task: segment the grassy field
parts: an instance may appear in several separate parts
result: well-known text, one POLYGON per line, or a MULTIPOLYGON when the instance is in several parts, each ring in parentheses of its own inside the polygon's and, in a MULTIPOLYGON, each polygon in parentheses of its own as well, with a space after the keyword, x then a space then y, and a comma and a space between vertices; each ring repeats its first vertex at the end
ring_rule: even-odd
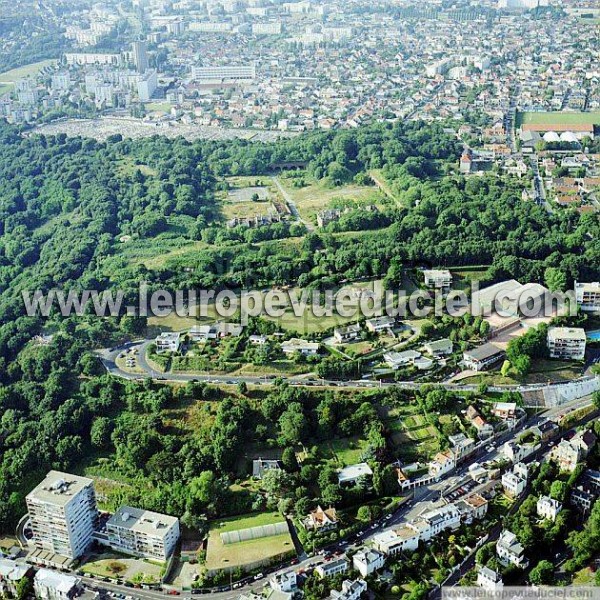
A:
POLYGON ((169 113, 172 107, 172 105, 168 102, 151 102, 144 105, 147 112, 158 112, 169 113))
POLYGON ((143 581, 147 583, 159 582, 162 566, 161 564, 137 558, 131 558, 115 553, 105 553, 94 557, 82 567, 82 571, 87 574, 92 574, 99 577, 108 577, 113 578, 120 577, 127 581, 143 581))
POLYGON ((19 80, 36 74, 41 70, 56 63, 56 60, 46 60, 7 71, 0 74, 0 95, 8 93, 12 91, 14 87, 14 83, 19 80))
POLYGON ((209 534, 206 562, 205 566, 210 571, 248 566, 262 562, 266 563, 274 558, 287 553, 294 552, 294 546, 289 533, 236 543, 224 545, 221 540, 220 533, 272 524, 284 521, 280 514, 267 512, 254 515, 248 515, 222 520, 212 525, 209 534))
POLYGON ((600 125, 600 111, 594 111, 590 112, 519 112, 517 116, 517 128, 524 124, 535 124, 539 125, 556 123, 568 125, 580 125, 587 124, 600 125))
POLYGON ((323 182, 314 182, 302 188, 294 188, 287 179, 282 178, 281 183, 294 201, 302 218, 316 225, 316 213, 331 207, 339 202, 352 201, 364 204, 374 204, 381 207, 383 200, 383 194, 374 186, 348 185, 329 189, 323 182))
POLYGON ((336 439, 328 441, 322 444, 319 449, 325 458, 334 458, 339 465, 347 466, 358 463, 362 454, 368 446, 367 441, 361 439, 357 436, 352 437, 336 439))

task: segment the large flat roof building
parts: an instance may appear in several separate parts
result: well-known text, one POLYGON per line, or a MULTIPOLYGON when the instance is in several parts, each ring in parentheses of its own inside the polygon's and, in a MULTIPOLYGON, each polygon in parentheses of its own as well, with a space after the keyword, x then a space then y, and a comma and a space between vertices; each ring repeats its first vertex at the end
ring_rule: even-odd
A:
POLYGON ((136 508, 124 506, 119 509, 107 522, 108 539, 110 547, 117 551, 141 557, 165 560, 172 554, 180 536, 179 520, 174 517, 136 508))
POLYGON ((42 482, 27 495, 26 500, 33 533, 33 542, 38 548, 73 559, 77 558, 83 554, 90 544, 97 522, 98 515, 93 484, 91 479, 51 470, 42 482))

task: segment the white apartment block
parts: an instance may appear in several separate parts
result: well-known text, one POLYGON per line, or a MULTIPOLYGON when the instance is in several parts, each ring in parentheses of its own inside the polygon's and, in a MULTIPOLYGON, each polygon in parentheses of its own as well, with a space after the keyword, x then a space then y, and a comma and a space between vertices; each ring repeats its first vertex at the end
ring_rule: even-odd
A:
POLYGON ((528 559, 524 555, 524 548, 518 541, 514 533, 513 533, 508 530, 503 530, 496 545, 496 550, 499 561, 505 566, 512 564, 519 568, 526 569, 529 563, 528 559))
POLYGON ((64 55, 68 66, 75 65, 118 65, 122 59, 119 54, 91 53, 68 53, 64 55))
POLYGON ((586 343, 586 335, 583 328, 557 327, 552 327, 548 329, 547 339, 547 343, 550 356, 552 358, 572 360, 583 360, 585 355, 586 343))
POLYGON ((32 529, 34 545, 40 549, 72 559, 76 559, 84 553, 91 543, 98 517, 93 480, 55 471, 50 471, 42 482, 27 495, 26 500, 32 529))
POLYGON ((558 501, 547 496, 542 496, 538 499, 537 506, 537 513, 539 517, 550 520, 554 522, 558 514, 562 509, 562 504, 558 501))
POLYGON ((192 78, 200 83, 217 82, 221 82, 225 80, 239 81, 246 80, 254 80, 256 77, 256 67, 254 63, 249 65, 193 67, 192 70, 192 78))
POLYGON ((374 549, 364 549, 353 556, 353 565, 355 569, 359 571, 362 577, 366 577, 380 569, 384 566, 385 556, 382 552, 374 549))
POLYGON ((575 282, 575 291, 576 301, 583 311, 589 312, 600 311, 600 282, 593 282, 585 283, 575 282))
POLYGON ((278 574, 273 576, 269 581, 270 585, 273 590, 285 593, 294 593, 297 589, 297 576, 296 572, 292 570, 285 573, 278 574))
POLYGON ((109 546, 116 551, 136 556, 150 559, 167 560, 174 550, 180 536, 179 520, 173 517, 153 512, 125 506, 120 508, 108 521, 106 526, 109 546))
POLYGON ((142 75, 140 77, 137 84, 137 91, 140 101, 145 102, 150 101, 158 85, 157 72, 154 70, 148 70, 142 75))
POLYGON ((424 276, 425 286, 432 288, 449 288, 452 283, 452 276, 449 270, 426 270, 423 272, 424 276))
POLYGON ((39 569, 35 575, 34 580, 34 590, 36 598, 42 600, 70 600, 76 596, 78 591, 80 580, 72 576, 45 569, 39 569))

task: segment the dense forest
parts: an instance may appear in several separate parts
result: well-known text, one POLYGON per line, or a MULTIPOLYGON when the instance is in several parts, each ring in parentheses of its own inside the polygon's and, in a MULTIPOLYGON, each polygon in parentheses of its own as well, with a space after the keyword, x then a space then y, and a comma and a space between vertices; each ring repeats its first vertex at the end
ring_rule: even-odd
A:
POLYGON ((219 398, 216 391, 194 386, 175 391, 148 383, 122 384, 105 376, 89 351, 144 331, 145 320, 128 317, 100 319, 89 316, 44 319, 25 316, 20 291, 60 287, 68 289, 121 289, 133 299, 142 278, 155 288, 210 287, 296 283, 302 286, 323 287, 350 278, 381 276, 389 287, 399 285, 403 267, 418 264, 446 265, 491 264, 488 280, 509 277, 541 282, 548 266, 560 271, 568 282, 597 276, 600 265, 599 218, 568 211, 551 214, 532 203, 522 202, 520 182, 489 176, 467 180, 454 172, 461 145, 439 125, 400 123, 374 125, 351 131, 315 133, 270 144, 174 140, 158 137, 127 141, 116 135, 105 142, 62 136, 25 135, 17 129, 0 123, 0 506, 0 528, 12 528, 23 509, 24 494, 47 468, 77 469, 85 456, 103 456, 140 470, 157 485, 144 498, 129 499, 175 514, 208 509, 185 495, 182 484, 205 470, 226 478, 234 467, 227 461, 247 442, 261 440, 279 446, 292 442, 285 430, 304 443, 327 432, 318 415, 327 412, 326 426, 344 432, 368 429, 377 444, 377 416, 363 408, 361 400, 319 408, 324 400, 311 397, 293 398, 285 387, 275 388, 269 406, 253 406, 241 398, 222 402, 216 414, 208 415, 202 430, 181 442, 161 417, 161 411, 177 403, 219 398), (276 235, 259 231, 253 239, 226 234, 217 196, 226 175, 260 175, 274 162, 307 161, 306 176, 334 186, 368 179, 368 170, 381 169, 401 202, 387 213, 383 229, 352 234, 305 233, 301 227, 282 228, 276 235), (144 240, 160 249, 162 243, 175 237, 183 244, 201 241, 201 246, 153 270, 126 260, 120 252, 123 236, 144 240), (55 334, 49 344, 37 343, 34 338, 41 333, 55 334))

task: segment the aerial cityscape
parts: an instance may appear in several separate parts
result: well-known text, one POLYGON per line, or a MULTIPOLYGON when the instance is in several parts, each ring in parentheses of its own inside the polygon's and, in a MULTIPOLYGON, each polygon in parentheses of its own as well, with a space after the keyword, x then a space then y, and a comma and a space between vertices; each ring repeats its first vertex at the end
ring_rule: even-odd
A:
POLYGON ((203 595, 220 600, 420 600, 547 597, 595 598, 600 588, 600 200, 600 2, 594 0, 106 0, 0 0, 0 600, 146 600, 203 595))

